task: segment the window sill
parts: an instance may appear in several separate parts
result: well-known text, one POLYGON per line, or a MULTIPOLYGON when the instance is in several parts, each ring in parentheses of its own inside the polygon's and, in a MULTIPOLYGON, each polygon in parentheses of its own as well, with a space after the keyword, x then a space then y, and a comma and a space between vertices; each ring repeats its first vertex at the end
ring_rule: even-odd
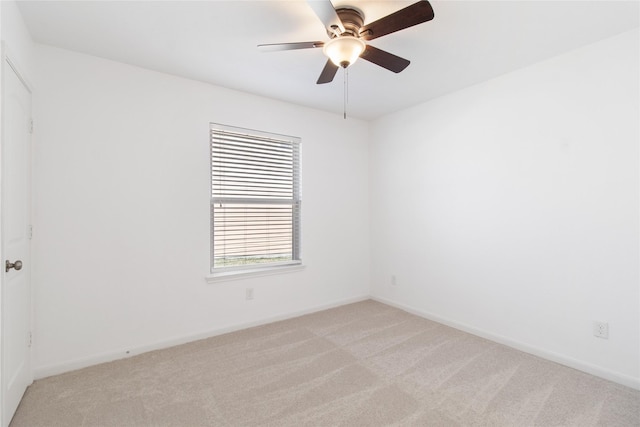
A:
POLYGON ((212 284, 217 283, 235 280, 239 280, 251 278, 289 273, 304 270, 305 266, 301 264, 291 264, 293 265, 277 266, 253 269, 225 271, 213 273, 206 276, 205 279, 208 284, 212 284))

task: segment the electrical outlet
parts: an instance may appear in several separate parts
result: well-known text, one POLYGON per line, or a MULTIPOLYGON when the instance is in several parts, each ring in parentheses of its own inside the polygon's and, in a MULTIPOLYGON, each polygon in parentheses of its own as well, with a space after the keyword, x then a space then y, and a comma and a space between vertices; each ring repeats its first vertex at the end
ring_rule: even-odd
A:
POLYGON ((609 327, 608 323, 604 322, 594 321, 593 326, 593 335, 600 338, 607 339, 608 339, 609 335, 609 327))
POLYGON ((391 286, 397 286, 397 282, 396 275, 391 275, 391 286))
POLYGON ((254 298, 254 289, 252 288, 246 288, 246 297, 245 295, 246 300, 253 300, 254 298))

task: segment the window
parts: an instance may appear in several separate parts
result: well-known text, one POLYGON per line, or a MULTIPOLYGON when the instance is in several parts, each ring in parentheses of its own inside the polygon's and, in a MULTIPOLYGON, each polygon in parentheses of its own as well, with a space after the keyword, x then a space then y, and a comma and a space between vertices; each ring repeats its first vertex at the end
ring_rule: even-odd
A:
POLYGON ((301 210, 300 187, 300 138, 279 135, 215 124, 211 125, 211 272, 242 270, 289 265, 300 263, 300 216, 301 210))

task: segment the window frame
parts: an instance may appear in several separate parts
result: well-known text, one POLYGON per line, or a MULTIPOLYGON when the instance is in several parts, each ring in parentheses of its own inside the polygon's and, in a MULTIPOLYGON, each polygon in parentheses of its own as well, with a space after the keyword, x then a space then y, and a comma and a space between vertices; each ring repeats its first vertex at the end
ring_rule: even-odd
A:
POLYGON ((210 175, 210 265, 207 281, 211 282, 221 278, 226 280, 248 276, 267 275, 298 270, 302 268, 301 245, 301 212, 302 208, 301 183, 301 139, 297 137, 226 125, 212 122, 209 127, 210 175), (216 267, 215 264, 214 203, 220 203, 220 199, 229 204, 264 204, 266 200, 256 197, 246 196, 231 200, 222 196, 217 197, 214 193, 214 138, 217 131, 219 135, 226 132, 255 141, 286 143, 291 146, 292 152, 292 194, 291 199, 276 199, 273 204, 290 205, 292 210, 291 237, 291 260, 230 266, 216 267))

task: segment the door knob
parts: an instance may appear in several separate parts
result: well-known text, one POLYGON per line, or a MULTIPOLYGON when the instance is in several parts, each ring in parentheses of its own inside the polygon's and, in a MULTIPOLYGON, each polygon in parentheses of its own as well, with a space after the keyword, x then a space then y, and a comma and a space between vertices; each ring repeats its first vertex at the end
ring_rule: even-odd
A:
POLYGON ((12 263, 8 260, 6 260, 5 267, 5 272, 8 272, 11 268, 15 268, 15 270, 21 270, 22 268, 22 261, 18 260, 14 262, 16 263, 12 263))

